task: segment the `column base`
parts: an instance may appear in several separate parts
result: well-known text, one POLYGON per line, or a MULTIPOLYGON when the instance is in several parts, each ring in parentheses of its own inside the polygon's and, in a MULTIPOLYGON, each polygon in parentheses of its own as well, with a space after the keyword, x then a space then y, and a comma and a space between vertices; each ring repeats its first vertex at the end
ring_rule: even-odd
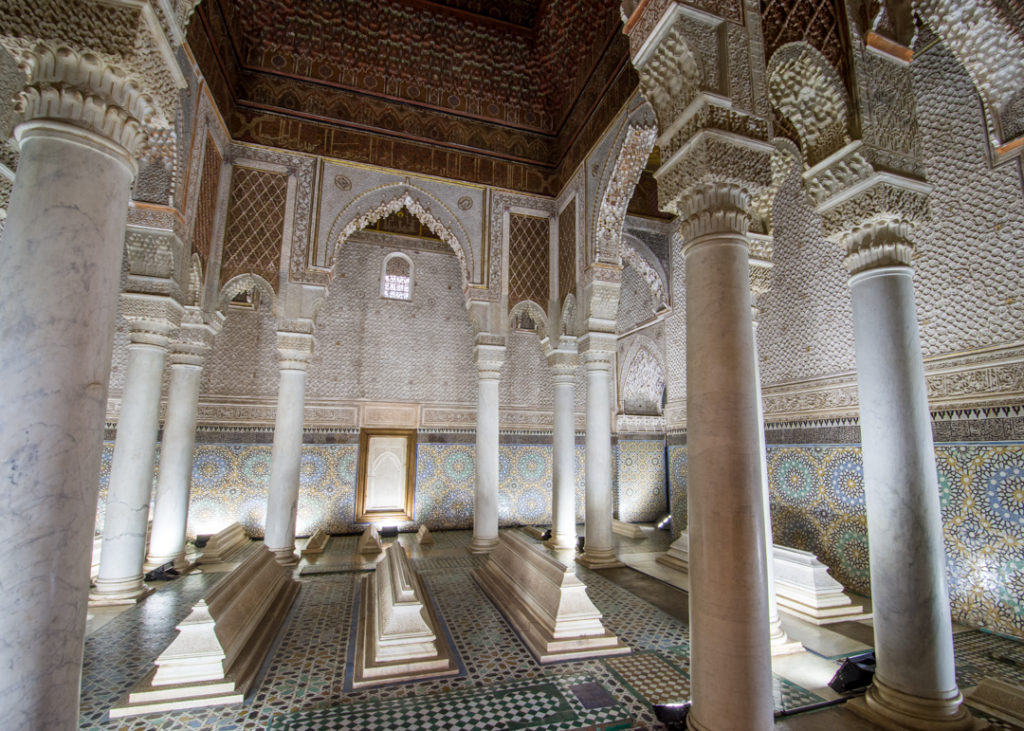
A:
POLYGON ((486 554, 491 552, 498 544, 498 539, 496 536, 492 538, 483 538, 476 536, 474 536, 468 550, 470 553, 477 554, 486 554))
POLYGON ((963 704, 963 698, 959 691, 947 698, 924 698, 908 694, 889 687, 876 676, 863 698, 853 699, 846 704, 851 711, 885 729, 896 731, 978 731, 989 727, 987 722, 974 718, 963 704))
POLYGON ((624 567, 625 564, 619 561, 614 549, 592 549, 585 545, 584 553, 576 559, 577 563, 591 569, 602 569, 624 567))
POLYGON ((770 643, 771 655, 774 657, 799 653, 805 651, 804 647, 800 642, 790 639, 782 628, 779 619, 769 624, 770 643))
POLYGON ((279 565, 287 567, 293 567, 298 565, 300 558, 295 552, 294 546, 291 547, 276 549, 268 547, 273 555, 275 560, 279 565))
POLYGON ((569 534, 560 534, 552 533, 552 535, 548 540, 544 542, 547 547, 556 550, 575 550, 577 543, 577 537, 575 533, 569 534))
POLYGON ((165 557, 155 556, 147 556, 143 566, 144 572, 148 572, 160 567, 168 563, 173 562, 173 568, 181 574, 190 569, 195 563, 188 560, 183 553, 176 556, 169 556, 165 557))
POLYGON ((97 578, 94 583, 95 585, 89 596, 88 605, 92 607, 107 606, 120 606, 136 604, 151 594, 156 590, 142 583, 142 576, 136 578, 117 580, 108 580, 97 578))

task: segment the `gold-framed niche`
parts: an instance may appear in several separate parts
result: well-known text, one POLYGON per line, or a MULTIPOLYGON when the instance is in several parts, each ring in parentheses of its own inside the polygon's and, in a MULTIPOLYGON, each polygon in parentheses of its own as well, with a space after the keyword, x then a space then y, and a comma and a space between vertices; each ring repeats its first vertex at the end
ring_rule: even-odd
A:
POLYGON ((355 513, 355 523, 393 524, 413 521, 415 485, 415 457, 417 437, 417 430, 389 429, 362 429, 360 437, 355 513))

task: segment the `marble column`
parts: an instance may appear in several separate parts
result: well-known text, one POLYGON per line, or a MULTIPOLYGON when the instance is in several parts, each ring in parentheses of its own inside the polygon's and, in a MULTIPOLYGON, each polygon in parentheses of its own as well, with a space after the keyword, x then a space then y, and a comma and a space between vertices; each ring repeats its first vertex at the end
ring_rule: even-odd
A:
POLYGON ((849 236, 846 245, 854 254, 848 257, 857 367, 877 668, 873 683, 858 707, 878 723, 891 728, 926 729, 970 729, 975 724, 963 703, 956 681, 936 464, 912 282, 910 228, 903 223, 865 225, 849 236))
POLYGON ((0 567, 0 705, 11 728, 76 727, 89 578, 109 374, 128 201, 135 165, 126 147, 79 126, 41 118, 20 124, 14 131, 21 151, 0 247, 5 257, 0 273, 0 370, 5 414, 0 421, 0 494, 5 508, 0 512, 0 526, 9 540, 0 567))
POLYGON ((585 454, 585 532, 584 553, 576 560, 589 568, 609 568, 623 566, 615 554, 612 529, 613 512, 611 418, 610 388, 616 340, 614 334, 591 332, 581 339, 580 352, 584 362, 587 380, 585 454))
POLYGON ((205 360, 209 353, 217 328, 203 322, 203 314, 198 308, 190 306, 186 308, 186 320, 181 329, 182 336, 172 345, 169 360, 170 377, 159 470, 153 513, 148 554, 144 568, 150 570, 170 562, 180 571, 188 566, 185 556, 185 543, 200 383, 205 360))
POLYGON ((497 545, 498 539, 499 444, 500 372, 505 356, 504 338, 478 334, 475 351, 478 379, 478 402, 476 432, 476 473, 474 499, 473 536, 469 550, 473 553, 488 553, 497 545))
POLYGON ((120 604, 138 601, 150 592, 143 582, 143 566, 154 474, 154 465, 164 364, 168 348, 181 320, 183 307, 168 296, 131 293, 123 293, 122 312, 130 327, 128 359, 106 501, 99 570, 90 599, 91 604, 120 604))
POLYGON ((290 332, 278 332, 277 343, 279 358, 279 389, 272 454, 265 535, 265 545, 273 552, 278 563, 287 566, 298 564, 298 557, 295 553, 295 532, 303 434, 304 402, 307 365, 313 351, 313 334, 290 332))
MULTIPOLYGON (((768 599, 768 624, 772 655, 776 656, 799 652, 804 649, 801 643, 790 640, 782 627, 778 609, 774 576, 773 541, 770 501, 770 488, 767 467, 766 442, 762 390, 758 357, 757 320, 753 318, 754 369, 756 384, 759 459, 762 503, 765 529, 766 575, 768 599)), ((756 310, 751 316, 756 319, 756 310)))
POLYGON ((548 356, 548 363, 552 370, 555 391, 553 435, 552 492, 552 519, 551 536, 547 544, 554 549, 574 549, 577 542, 575 492, 576 487, 575 468, 575 434, 574 413, 575 409, 574 388, 576 377, 577 360, 576 353, 568 350, 554 350, 548 356))
POLYGON ((766 547, 760 459, 757 389, 749 288, 749 244, 747 237, 749 194, 737 185, 700 185, 684 199, 681 229, 686 272, 689 549, 691 648, 691 710, 687 721, 691 729, 743 729, 747 731, 766 731, 774 727, 766 559, 766 547))

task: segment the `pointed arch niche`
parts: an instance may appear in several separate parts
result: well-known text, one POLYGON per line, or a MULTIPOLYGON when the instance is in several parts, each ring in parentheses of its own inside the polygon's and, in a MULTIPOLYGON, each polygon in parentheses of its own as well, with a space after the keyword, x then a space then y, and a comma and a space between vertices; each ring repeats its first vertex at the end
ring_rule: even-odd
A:
POLYGON ((327 259, 332 281, 337 267, 339 249, 352 234, 368 227, 393 213, 406 209, 425 227, 449 246, 459 261, 462 278, 463 293, 466 293, 474 282, 473 273, 477 268, 467 232, 447 205, 426 191, 408 183, 385 185, 365 192, 347 204, 337 215, 332 223, 328 237, 327 259))

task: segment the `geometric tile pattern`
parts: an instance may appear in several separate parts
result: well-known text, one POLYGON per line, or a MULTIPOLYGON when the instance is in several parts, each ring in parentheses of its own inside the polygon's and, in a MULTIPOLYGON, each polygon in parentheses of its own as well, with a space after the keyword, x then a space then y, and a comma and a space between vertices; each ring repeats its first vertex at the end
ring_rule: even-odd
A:
POLYGON ((519 214, 509 214, 509 306, 511 307, 525 300, 531 300, 547 312, 549 295, 550 249, 550 222, 548 218, 519 214))
POLYGON ((236 165, 233 167, 227 217, 227 232, 225 237, 220 276, 221 286, 236 275, 251 273, 263 277, 276 291, 278 284, 287 200, 288 175, 236 165))
MULTIPOLYGON (((459 529, 471 526, 475 478, 475 444, 419 444, 417 450, 415 520, 436 529, 459 529)), ((551 489, 552 447, 545 445, 500 445, 499 450, 499 491, 498 515, 500 526, 550 523, 551 507, 551 489)), ((576 521, 583 522, 584 501, 583 446, 575 446, 576 495, 576 521)))
POLYGON ((813 552, 830 568, 833 576, 847 588, 862 594, 870 594, 870 575, 868 559, 867 522, 864 504, 863 472, 860 446, 802 446, 768 447, 767 456, 774 541, 779 544, 813 552))
POLYGON ((971 631, 953 634, 958 686, 962 688, 976 686, 985 676, 995 676, 1017 685, 1024 685, 1024 643, 984 631, 971 631))
POLYGON ((653 653, 637 653, 606 660, 607 665, 652 704, 682 703, 690 698, 690 686, 688 673, 681 671, 668 661, 653 653))
POLYGON ((669 461, 670 507, 672 517, 672 533, 673 539, 678 538, 681 531, 686 529, 688 524, 687 485, 687 447, 683 445, 668 445, 669 461))
MULTIPOLYGON (((201 444, 195 446, 189 521, 189 532, 195 535, 212 533, 235 521, 241 522, 252 537, 263 536, 269 482, 272 446, 265 444, 201 444)), ((356 445, 303 445, 300 466, 300 480, 296 527, 297 535, 308 535, 318 528, 331 533, 354 532, 354 503, 357 449, 356 445)))
MULTIPOLYGON (((204 443, 195 445, 187 531, 190 536, 213 534, 235 521, 240 522, 251 537, 262 537, 264 532, 272 450, 271 444, 222 444, 204 443)), ((307 536, 319 528, 331 534, 353 533, 362 529, 353 521, 358 458, 358 445, 303 444, 295 535, 307 536)), ((426 523, 431 529, 465 529, 471 527, 475 474, 475 444, 418 444, 414 521, 399 527, 406 528, 426 523)), ((502 526, 550 523, 552 447, 544 445, 502 445, 499 449, 499 521, 502 526)), ((107 440, 103 447, 96 530, 102 531, 113 444, 107 440)), ((583 522, 585 501, 584 446, 575 446, 577 524, 583 522)), ((153 475, 159 470, 158 458, 153 475)))
MULTIPOLYGON (((972 443, 935 445, 951 610, 955 621, 1019 636, 1024 635, 1024 443, 972 443)), ((804 445, 800 446, 769 446, 767 452, 774 542, 815 552, 844 586, 859 593, 870 594, 866 512, 864 507, 863 468, 860 446, 843 445, 804 445)))
POLYGON ((619 440, 617 448, 617 497, 616 506, 619 520, 626 522, 653 522, 666 513, 667 505, 665 474, 665 441, 645 440, 619 440))
POLYGON ((428 729, 465 728, 480 729, 522 729, 543 726, 548 729, 574 729, 597 722, 621 720, 623 709, 603 709, 596 711, 581 711, 578 703, 573 706, 556 683, 531 680, 505 683, 478 690, 474 689, 435 696, 418 696, 385 704, 362 704, 358 706, 337 706, 296 714, 277 721, 269 728, 292 731, 361 731, 365 729, 384 729, 405 728, 428 729))

